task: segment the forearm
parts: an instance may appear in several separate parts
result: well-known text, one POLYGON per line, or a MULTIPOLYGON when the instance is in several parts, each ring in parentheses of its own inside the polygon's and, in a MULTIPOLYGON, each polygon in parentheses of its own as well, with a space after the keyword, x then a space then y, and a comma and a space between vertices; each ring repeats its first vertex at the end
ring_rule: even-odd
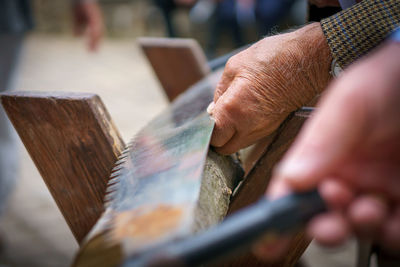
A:
POLYGON ((314 87, 315 94, 319 93, 325 89, 331 79, 330 70, 331 63, 333 58, 329 47, 321 27, 320 23, 312 23, 296 31, 295 33, 298 37, 298 45, 303 54, 303 68, 307 71, 303 73, 307 76, 306 78, 314 87))

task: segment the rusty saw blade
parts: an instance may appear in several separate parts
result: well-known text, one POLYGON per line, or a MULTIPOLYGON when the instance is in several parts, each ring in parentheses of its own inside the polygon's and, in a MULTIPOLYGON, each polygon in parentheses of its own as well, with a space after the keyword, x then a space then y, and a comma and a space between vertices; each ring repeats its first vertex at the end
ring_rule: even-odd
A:
MULTIPOLYGON (((206 108, 212 100, 215 86, 221 73, 216 73, 201 81, 175 100, 171 106, 134 136, 116 164, 110 179, 105 201, 106 205, 106 210, 86 239, 75 261, 75 266, 116 266, 121 264, 122 260, 134 252, 138 253, 161 242, 177 239, 190 235, 195 231, 196 224, 202 224, 202 222, 194 222, 196 217, 194 213, 198 211, 199 194, 211 136, 214 126, 214 122, 206 112, 206 108)), ((232 183, 227 189, 226 200, 228 200, 234 186, 232 183)), ((220 211, 222 220, 225 211, 220 211)), ((237 164, 228 169, 238 168, 237 164)), ((228 207, 226 203, 225 213, 228 207)))
MULTIPOLYGON (((106 197, 106 210, 84 242, 74 262, 74 266, 119 266, 125 263, 132 267, 132 257, 139 257, 159 248, 164 248, 166 243, 169 247, 177 241, 186 239, 193 236, 196 223, 194 213, 197 212, 202 178, 214 122, 205 111, 208 105, 212 101, 214 88, 219 76, 218 74, 209 77, 196 85, 173 102, 169 108, 146 126, 133 138, 117 162, 110 179, 106 197)), ((295 115, 300 116, 309 116, 312 109, 304 108, 295 115)), ((200 236, 200 240, 206 240, 207 242, 190 242, 186 244, 207 244, 211 238, 200 236)), ((201 230, 209 227, 217 222, 202 226, 201 230)), ((239 168, 237 164, 231 164, 230 169, 239 168)), ((236 183, 231 183, 229 188, 234 189, 236 183)), ((208 236, 219 237, 211 232, 208 236)), ((219 239, 225 241, 226 235, 219 239)), ((228 192, 226 200, 231 196, 228 192)), ((224 211, 220 211, 221 215, 225 215, 224 211)), ((196 252, 198 247, 194 246, 196 252)))

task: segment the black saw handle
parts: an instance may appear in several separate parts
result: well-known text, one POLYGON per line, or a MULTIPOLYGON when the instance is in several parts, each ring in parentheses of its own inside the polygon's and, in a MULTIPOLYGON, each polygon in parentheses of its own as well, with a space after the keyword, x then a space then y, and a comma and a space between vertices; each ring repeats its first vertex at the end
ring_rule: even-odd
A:
POLYGON ((293 231, 306 224, 313 216, 326 210, 326 206, 316 189, 310 192, 291 194, 276 200, 270 201, 263 196, 257 203, 241 210, 230 216, 220 224, 210 229, 196 235, 180 241, 166 243, 143 254, 130 257, 122 266, 196 266, 225 258, 230 255, 242 252, 249 248, 251 244, 268 234, 279 236, 279 234, 293 231))

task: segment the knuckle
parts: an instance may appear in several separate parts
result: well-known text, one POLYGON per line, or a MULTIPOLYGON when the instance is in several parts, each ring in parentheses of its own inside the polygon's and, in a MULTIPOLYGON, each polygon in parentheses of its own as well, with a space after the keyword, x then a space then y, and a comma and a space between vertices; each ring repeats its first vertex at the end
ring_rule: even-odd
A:
POLYGON ((224 115, 233 120, 233 121, 237 121, 239 122, 246 118, 247 116, 252 114, 248 114, 248 109, 246 105, 241 101, 240 97, 237 97, 233 98, 227 98, 222 101, 222 107, 224 111, 224 115))
POLYGON ((225 69, 229 71, 235 71, 238 67, 240 64, 237 58, 237 56, 233 56, 229 58, 225 66, 225 69))
POLYGON ((225 91, 225 87, 226 87, 222 81, 223 80, 219 81, 216 87, 215 91, 215 95, 218 99, 225 91))
POLYGON ((228 113, 229 114, 233 113, 238 109, 237 105, 234 100, 228 99, 223 99, 222 104, 221 102, 222 110, 224 113, 228 113))

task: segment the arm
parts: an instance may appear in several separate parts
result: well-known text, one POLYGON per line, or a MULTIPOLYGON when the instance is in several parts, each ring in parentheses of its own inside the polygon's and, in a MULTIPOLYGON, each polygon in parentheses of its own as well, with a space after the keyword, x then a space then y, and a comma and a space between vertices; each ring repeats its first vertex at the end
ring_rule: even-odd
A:
POLYGON ((321 21, 321 25, 331 51, 333 57, 338 62, 340 66, 344 68, 379 45, 400 23, 400 1, 396 0, 365 0, 353 6, 321 21))
POLYGON ((343 68, 366 53, 373 47, 378 45, 385 37, 400 21, 400 0, 365 0, 360 3, 333 16, 318 23, 313 23, 293 32, 265 38, 246 50, 231 58, 226 66, 222 77, 217 87, 214 98, 214 102, 210 105, 209 110, 216 122, 215 128, 211 142, 218 152, 228 154, 250 145, 274 131, 289 113, 312 100, 326 87, 330 79, 330 65, 333 57, 343 68))
POLYGON ((96 0, 72 0, 73 21, 74 31, 76 35, 86 34, 88 39, 88 49, 91 51, 95 51, 98 47, 103 34, 103 22, 101 10, 96 0))
POLYGON ((214 101, 209 110, 216 122, 215 128, 211 142, 218 152, 225 154, 232 153, 251 144, 273 132, 286 117, 290 113, 312 100, 325 88, 331 78, 329 73, 332 57, 319 23, 313 23, 292 32, 265 38, 230 59, 225 67, 223 75, 217 87, 214 97, 214 101))
MULTIPOLYGON (((297 139, 275 171, 269 191, 269 197, 277 197, 291 191, 302 191, 318 187, 320 193, 330 208, 329 212, 318 216, 312 220, 308 227, 308 234, 324 245, 338 245, 352 235, 374 240, 390 251, 400 251, 400 129, 399 123, 400 111, 400 42, 389 42, 350 68, 346 73, 331 85, 319 104, 319 108, 314 116, 308 121, 297 139)), ((259 256, 268 259, 275 257, 286 249, 284 242, 278 242, 281 250, 273 255, 266 249, 272 244, 263 244, 258 246, 256 251, 259 256)))

